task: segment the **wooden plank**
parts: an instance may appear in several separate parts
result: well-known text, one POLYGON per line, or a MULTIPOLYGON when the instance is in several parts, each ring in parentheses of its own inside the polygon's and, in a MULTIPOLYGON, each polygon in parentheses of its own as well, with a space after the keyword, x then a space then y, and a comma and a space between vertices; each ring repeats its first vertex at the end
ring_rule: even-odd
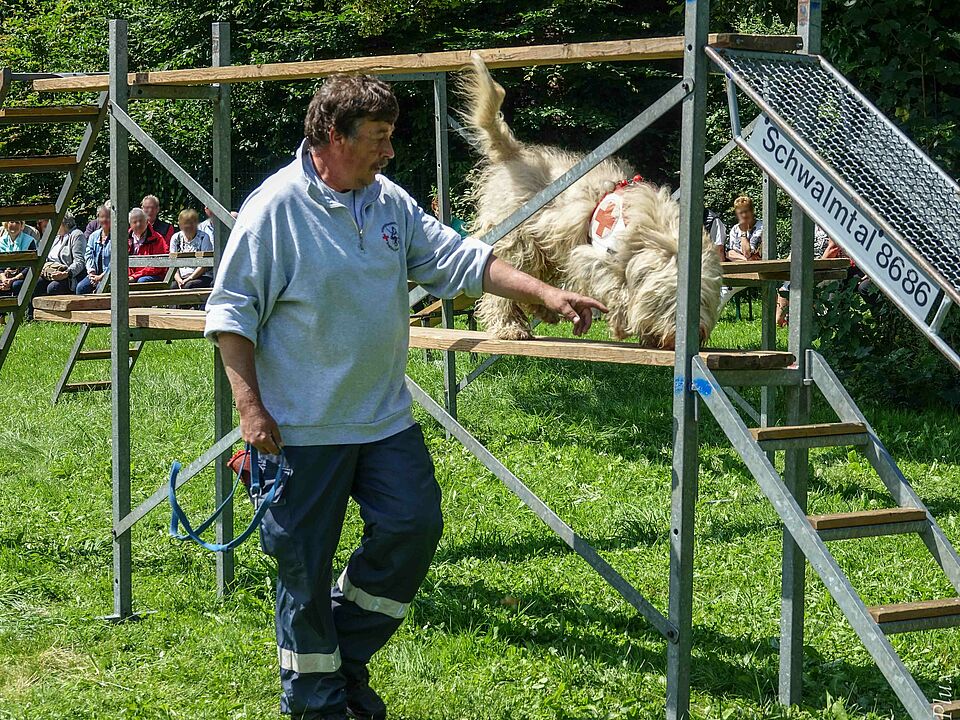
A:
MULTIPOLYGON (((78 353, 77 360, 81 361, 104 360, 111 360, 111 349, 100 349, 98 350, 85 350, 78 353)), ((130 355, 133 356, 139 354, 139 350, 134 347, 130 349, 130 355)))
MULTIPOLYGON (((410 328, 410 346, 416 348, 551 358, 557 359, 673 367, 674 357, 673 351, 646 348, 632 343, 603 342, 561 338, 541 338, 525 341, 498 340, 483 332, 415 327, 410 328)), ((751 370, 784 368, 796 361, 791 353, 768 351, 744 351, 706 350, 700 353, 710 368, 721 370, 751 370)), ((130 327, 149 329, 165 329, 203 333, 206 315, 203 311, 149 308, 139 308, 130 310, 130 327)), ((80 310, 68 311, 46 310, 38 308, 35 312, 36 320, 103 325, 110 325, 110 310, 80 310)))
MULTIPOLYGON (((211 251, 198 251, 194 252, 172 252, 164 256, 156 256, 162 258, 167 257, 176 259, 187 258, 206 258, 213 257, 214 253, 211 251)), ((151 256, 140 256, 143 257, 153 257, 151 256)))
MULTIPOLYGON (((790 273, 724 273, 723 277, 725 285, 732 286, 747 286, 764 282, 775 282, 780 283, 791 280, 790 273)), ((821 270, 814 272, 815 281, 819 282, 831 280, 844 280, 847 275, 846 270, 821 270)))
POLYGON ((951 616, 960 614, 960 597, 869 607, 869 612, 876 622, 881 623, 951 616))
POLYGON ((808 516, 809 521, 815 530, 822 530, 857 527, 892 523, 923 521, 928 517, 923 509, 907 508, 892 508, 888 509, 872 510, 808 516))
POLYGON ((0 312, 4 312, 15 309, 18 305, 18 298, 11 296, 6 297, 0 297, 0 312))
MULTIPOLYGON (((779 259, 777 260, 768 260, 746 261, 741 262, 729 261, 722 262, 721 265, 724 276, 730 274, 737 275, 747 273, 765 274, 778 273, 786 273, 789 280, 791 264, 790 259, 779 259)), ((839 270, 846 270, 850 265, 849 259, 842 258, 834 259, 814 259, 814 271, 839 270)))
MULTIPOLYGON (((490 68, 521 67, 589 62, 634 61, 677 59, 682 57, 684 39, 681 35, 624 40, 465 50, 261 64, 129 73, 129 85, 199 85, 267 81, 289 81, 314 79, 337 73, 367 73, 374 74, 448 72, 461 70, 470 63, 470 53, 477 52, 490 68)), ((787 52, 798 49, 798 36, 749 36, 724 33, 710 35, 707 42, 718 47, 763 46, 765 50, 787 52)), ((33 87, 37 92, 60 91, 99 91, 109 88, 106 74, 34 80, 33 87)))
POLYGON ((130 291, 131 293, 136 292, 136 293, 152 291, 169 290, 171 285, 169 282, 163 281, 149 281, 151 282, 135 283, 133 282, 129 283, 130 291))
POLYGON ((66 106, 11 107, 0 108, 0 125, 22 124, 64 123, 73 122, 87 122, 97 119, 100 110, 95 106, 85 105, 71 105, 66 106))
POLYGON ((18 156, 0 157, 0 173, 39 173, 62 172, 74 169, 77 165, 76 155, 40 155, 38 156, 18 156))
MULTIPOLYGON (((147 291, 130 293, 129 302, 131 308, 142 308, 159 307, 167 305, 195 305, 205 303, 211 292, 211 289, 177 290, 147 291)), ((110 310, 111 296, 105 293, 94 293, 94 294, 75 296, 66 295, 37 297, 33 303, 35 308, 54 311, 93 310, 110 310)))
POLYGON ((0 253, 0 268, 32 266, 39 261, 39 257, 35 251, 27 251, 23 252, 16 252, 0 253))
POLYGON ((6 206, 0 206, 0 221, 4 221, 17 220, 24 221, 44 219, 51 219, 56 213, 56 207, 52 204, 36 204, 32 205, 6 206))
POLYGON ((107 390, 111 389, 111 383, 108 379, 107 381, 94 381, 74 383, 65 384, 61 392, 68 393, 72 393, 107 390))
POLYGON ((756 441, 783 440, 840 435, 861 434, 866 432, 866 426, 862 423, 824 423, 820 424, 760 428, 752 428, 750 432, 756 441))
POLYGON ((960 700, 956 701, 944 702, 933 702, 931 707, 934 713, 934 718, 938 720, 960 720, 960 700))
MULTIPOLYGON (((430 322, 430 326, 434 326, 440 322, 440 314, 442 311, 442 300, 437 300, 424 308, 420 311, 410 316, 410 325, 419 325, 422 319, 428 318, 430 322)), ((465 295, 459 295, 453 299, 454 311, 463 311, 472 307, 477 299, 468 297, 465 295)))

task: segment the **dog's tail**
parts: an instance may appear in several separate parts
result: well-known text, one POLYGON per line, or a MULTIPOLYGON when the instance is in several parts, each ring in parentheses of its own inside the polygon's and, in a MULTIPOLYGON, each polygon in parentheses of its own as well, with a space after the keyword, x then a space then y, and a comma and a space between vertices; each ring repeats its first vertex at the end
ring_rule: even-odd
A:
POLYGON ((460 90, 467 103, 467 108, 460 114, 485 157, 492 162, 501 162, 516 157, 522 146, 504 120, 500 111, 505 94, 503 87, 494 81, 481 57, 476 52, 471 55, 471 66, 460 79, 460 90))

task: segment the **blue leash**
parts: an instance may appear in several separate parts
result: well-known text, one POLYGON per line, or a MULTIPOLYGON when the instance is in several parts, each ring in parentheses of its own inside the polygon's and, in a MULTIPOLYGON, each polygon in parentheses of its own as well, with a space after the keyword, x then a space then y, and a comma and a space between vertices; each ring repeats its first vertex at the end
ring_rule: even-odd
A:
POLYGON ((276 496, 281 493, 286 479, 286 460, 281 450, 276 478, 266 496, 260 500, 261 481, 259 466, 255 456, 256 450, 248 444, 244 458, 231 491, 227 497, 216 509, 213 514, 194 529, 176 499, 176 480, 181 469, 181 463, 175 460, 170 471, 168 497, 172 512, 169 532, 172 537, 179 540, 192 540, 202 547, 213 552, 222 552, 234 549, 241 544, 258 528, 276 496), (212 526, 227 505, 231 503, 241 479, 242 473, 249 461, 250 467, 250 493, 255 502, 259 501, 253 518, 247 528, 230 542, 220 544, 207 542, 199 536, 212 526), (179 533, 181 524, 185 532, 179 533))

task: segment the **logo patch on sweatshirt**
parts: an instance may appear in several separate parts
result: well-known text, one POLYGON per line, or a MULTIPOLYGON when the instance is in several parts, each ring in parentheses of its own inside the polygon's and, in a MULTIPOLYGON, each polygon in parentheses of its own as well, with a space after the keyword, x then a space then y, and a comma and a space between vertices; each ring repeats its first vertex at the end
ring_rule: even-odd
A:
POLYGON ((383 225, 381 231, 383 240, 391 250, 399 251, 400 239, 397 222, 391 222, 383 225))

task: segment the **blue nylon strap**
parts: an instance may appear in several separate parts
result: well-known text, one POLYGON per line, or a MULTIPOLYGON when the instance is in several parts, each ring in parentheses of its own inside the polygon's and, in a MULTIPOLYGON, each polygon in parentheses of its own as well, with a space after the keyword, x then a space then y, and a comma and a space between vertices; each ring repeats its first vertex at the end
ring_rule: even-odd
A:
POLYGON ((285 473, 286 465, 285 456, 281 453, 275 480, 266 496, 260 500, 261 482, 259 464, 256 459, 256 450, 248 444, 244 458, 231 491, 227 497, 216 509, 213 514, 194 529, 176 499, 176 480, 181 469, 181 464, 175 460, 170 471, 168 498, 172 510, 169 535, 179 540, 192 540, 202 547, 213 552, 222 552, 234 549, 245 541, 259 526, 275 498, 282 490, 286 477, 285 473), (199 536, 215 523, 227 505, 231 503, 240 482, 241 474, 249 461, 250 467, 251 486, 250 491, 255 503, 259 501, 253 518, 245 530, 228 543, 209 543, 199 536), (184 528, 184 533, 180 533, 180 526, 184 528))

